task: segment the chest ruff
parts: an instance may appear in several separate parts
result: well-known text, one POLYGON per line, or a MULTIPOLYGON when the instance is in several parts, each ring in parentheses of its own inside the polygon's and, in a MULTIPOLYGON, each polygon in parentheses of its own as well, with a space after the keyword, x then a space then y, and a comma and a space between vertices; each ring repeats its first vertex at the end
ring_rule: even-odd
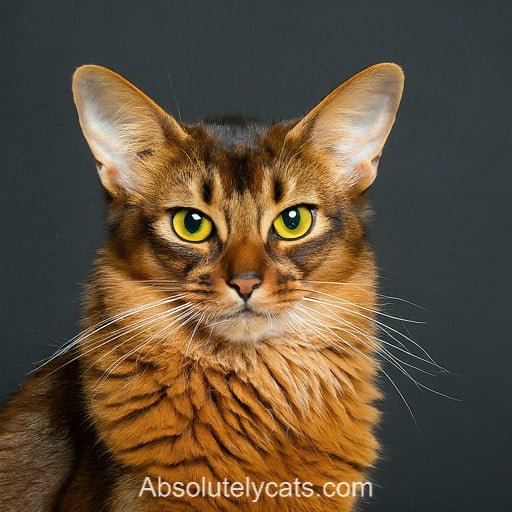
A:
MULTIPOLYGON (((133 489, 139 491, 145 477, 173 482, 264 482, 310 482, 318 492, 326 482, 360 482, 376 458, 377 444, 372 432, 379 415, 372 403, 380 394, 372 384, 375 367, 367 360, 328 348, 316 349, 283 343, 279 345, 263 345, 236 370, 227 370, 213 360, 188 360, 178 356, 163 367, 136 360, 126 360, 105 378, 105 368, 93 367, 84 372, 84 380, 89 398, 89 413, 103 442, 114 458, 129 470, 133 489)), ((350 510, 353 497, 327 497, 319 496, 295 501, 296 497, 274 498, 262 497, 256 504, 249 499, 247 510, 274 510, 316 510, 316 502, 320 510, 332 502, 332 510, 350 510)), ((237 509, 245 499, 197 498, 190 498, 190 504, 198 510, 212 510, 210 500, 237 509)), ((188 499, 182 498, 175 502, 164 500, 174 511, 188 499)))

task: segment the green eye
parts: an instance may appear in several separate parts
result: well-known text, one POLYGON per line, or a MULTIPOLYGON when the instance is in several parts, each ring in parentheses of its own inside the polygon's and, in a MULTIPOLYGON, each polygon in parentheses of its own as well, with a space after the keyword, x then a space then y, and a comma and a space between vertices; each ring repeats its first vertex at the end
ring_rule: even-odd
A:
POLYGON ((281 238, 287 240, 292 240, 300 238, 307 234, 310 230, 313 224, 313 214, 312 209, 306 206, 294 206, 283 211, 273 222, 273 228, 276 234, 281 238))
POLYGON ((206 215, 196 210, 186 208, 182 208, 174 212, 172 219, 172 225, 175 232, 181 239, 190 242, 203 242, 210 236, 213 230, 213 223, 206 215))

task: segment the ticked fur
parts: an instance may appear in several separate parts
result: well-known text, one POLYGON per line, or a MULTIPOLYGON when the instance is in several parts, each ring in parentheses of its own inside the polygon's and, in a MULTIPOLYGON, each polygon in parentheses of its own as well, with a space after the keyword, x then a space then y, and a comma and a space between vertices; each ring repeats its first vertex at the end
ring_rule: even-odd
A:
POLYGON ((207 481, 311 482, 319 492, 324 482, 359 482, 376 459, 378 445, 373 432, 378 419, 374 325, 376 271, 360 214, 361 195, 374 181, 381 152, 395 118, 404 79, 397 65, 380 64, 362 72, 342 85, 299 121, 267 125, 253 120, 223 119, 182 126, 126 80, 99 66, 84 66, 75 73, 73 90, 82 129, 96 160, 101 180, 111 197, 109 216, 110 237, 95 263, 85 298, 84 331, 70 350, 30 379, 1 412, 0 481, 4 510, 13 511, 30 503, 33 510, 120 511, 193 510, 300 511, 353 510, 355 497, 262 497, 257 503, 248 498, 159 498, 138 495, 145 476, 173 481, 207 481), (169 216, 178 208, 191 208, 209 216, 216 229, 205 243, 185 242, 173 232, 169 216), (314 211, 314 224, 309 234, 294 241, 279 239, 271 224, 284 209, 305 204, 314 211), (50 484, 29 501, 19 495, 20 483, 36 478, 37 470, 19 441, 19 433, 35 459, 49 465, 50 484), (261 275, 261 284, 246 301, 229 284, 231 275, 261 275), (30 434, 22 418, 33 408, 31 425, 40 425, 37 436, 30 434))

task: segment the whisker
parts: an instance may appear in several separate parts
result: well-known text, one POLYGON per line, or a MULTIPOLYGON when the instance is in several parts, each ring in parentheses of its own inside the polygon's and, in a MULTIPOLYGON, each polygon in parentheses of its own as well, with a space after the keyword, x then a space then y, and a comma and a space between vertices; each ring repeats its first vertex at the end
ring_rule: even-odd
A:
MULTIPOLYGON (((363 335, 369 342, 375 342, 375 349, 380 350, 385 350, 386 354, 390 352, 380 345, 383 344, 400 351, 415 359, 427 364, 435 366, 439 370, 443 369, 438 365, 411 352, 403 348, 394 345, 380 338, 373 336, 371 336, 363 330, 357 326, 339 317, 333 317, 317 310, 312 310, 318 314, 336 322, 337 323, 341 322, 353 329, 357 330, 359 334, 363 335)), ((432 375, 432 374, 409 363, 402 362, 408 366, 415 368, 421 372, 432 375)), ((345 330, 345 332, 349 332, 339 326, 331 326, 332 328, 345 330)), ((403 361, 393 354, 389 354, 399 361, 403 361)), ((360 338, 357 339, 364 343, 360 338)), ((317 303, 322 304, 322 301, 317 303)), ((303 305, 301 306, 305 307, 307 306, 303 305)))
MULTIPOLYGON (((373 291, 373 286, 367 286, 367 287, 353 283, 344 282, 322 281, 307 280, 303 280, 304 283, 324 284, 333 285, 341 285, 350 286, 364 290, 368 290, 373 291)), ((425 310, 426 308, 411 301, 400 297, 386 295, 374 292, 379 297, 380 297, 406 303, 420 309, 425 310)))
MULTIPOLYGON (((434 360, 427 351, 411 338, 394 328, 382 322, 377 319, 370 317, 361 313, 342 306, 338 304, 326 304, 328 305, 342 310, 354 315, 364 318, 373 322, 380 326, 388 335, 393 336, 387 331, 390 330, 408 341, 414 345, 422 351, 427 357, 430 361, 440 369, 444 369, 439 365, 434 360)), ((314 302, 313 298, 305 297, 304 300, 308 300, 314 302)), ((396 338, 392 338, 396 340, 397 342, 396 338)))
MULTIPOLYGON (((137 331, 142 328, 144 328, 157 322, 156 325, 165 322, 175 314, 184 311, 182 310, 188 311, 192 307, 191 303, 186 303, 178 307, 155 315, 154 315, 138 326, 123 334, 127 334, 130 332, 137 331)), ((142 332, 136 332, 135 334, 125 340, 120 344, 115 346, 115 347, 104 354, 91 365, 91 367, 96 364, 102 359, 125 344, 138 336, 142 332)), ((102 342, 98 345, 95 346, 90 350, 83 354, 82 357, 87 354, 111 342, 113 340, 109 340, 106 342, 102 342)))
MULTIPOLYGON (((180 315, 169 324, 166 325, 156 333, 151 336, 128 352, 109 366, 103 373, 103 376, 97 381, 96 386, 105 381, 108 377, 120 364, 134 353, 138 352, 171 327, 177 322, 183 319, 185 319, 193 313, 193 306, 180 314, 180 315)), ((186 324, 182 323, 174 329, 166 334, 166 336, 179 329, 186 324)), ((97 364, 106 354, 95 361, 91 367, 97 364)), ((118 348, 124 344, 123 342, 119 347, 118 348)))
MULTIPOLYGON (((79 353, 71 359, 67 361, 58 367, 48 374, 48 376, 54 373, 72 363, 82 358, 105 345, 111 342, 119 336, 115 336, 117 337, 109 339, 108 338, 106 342, 104 339, 98 340, 99 341, 92 344, 94 345, 84 352, 79 353)), ((143 324, 133 328, 128 331, 124 334, 143 328, 148 325, 159 320, 163 316, 167 316, 172 314, 172 311, 167 311, 156 314, 146 320, 143 324)), ((121 345, 129 341, 138 335, 136 334, 124 341, 121 345)))
MULTIPOLYGON (((401 365, 401 363, 427 374, 432 375, 432 374, 415 366, 401 360, 392 354, 385 350, 384 353, 377 346, 377 352, 406 376, 417 386, 430 391, 438 395, 454 400, 459 401, 459 399, 455 398, 429 387, 418 381, 408 372, 401 365)), ((299 306, 316 314, 320 314, 332 320, 338 320, 333 318, 318 311, 299 303, 299 306)), ((342 327, 328 326, 328 331, 337 336, 331 329, 334 328, 345 330, 342 327)), ((357 339, 366 346, 368 346, 359 336, 357 339)), ((344 330, 350 334, 354 334, 354 333, 344 330)), ((367 337, 363 330, 361 333, 367 337)), ((327 326, 322 325, 323 327, 327 327, 327 326)), ((424 360, 422 361, 429 362, 424 360)))
POLYGON ((316 293, 330 297, 336 300, 334 301, 325 301, 328 302, 343 302, 369 312, 399 321, 417 324, 424 324, 427 322, 408 319, 391 315, 378 310, 366 307, 352 302, 344 298, 338 297, 337 296, 316 290, 310 289, 304 289, 307 291, 314 293, 316 293))
POLYGON ((168 297, 140 306, 124 311, 118 314, 103 320, 87 328, 73 337, 67 342, 49 358, 30 372, 28 373, 33 373, 39 370, 59 357, 69 351, 79 343, 80 343, 91 336, 115 323, 120 320, 155 307, 176 301, 181 299, 185 295, 177 295, 179 296, 168 297))
POLYGON ((202 313, 198 312, 199 317, 194 328, 188 337, 184 355, 184 357, 188 357, 189 350, 192 340, 194 337, 198 329, 201 322, 204 318, 206 314, 206 312, 202 312, 202 313))
MULTIPOLYGON (((442 370, 442 368, 438 365, 429 360, 425 359, 420 356, 409 351, 403 344, 399 342, 401 346, 400 347, 380 338, 370 335, 364 331, 364 330, 357 326, 340 317, 327 315, 327 314, 316 310, 315 311, 322 316, 324 316, 338 323, 341 322, 345 325, 357 330, 361 334, 370 341, 374 341, 378 344, 381 343, 391 347, 404 353, 411 357, 419 360, 427 364, 435 366, 438 369, 442 370)), ((315 300, 311 302, 316 302, 319 304, 324 305, 322 301, 317 301, 315 300)), ((341 327, 333 326, 333 328, 339 328, 341 327)))
MULTIPOLYGON (((411 407, 405 398, 405 397, 393 380, 383 368, 379 368, 379 369, 391 383, 401 398, 405 405, 415 424, 417 429, 419 430, 419 427, 411 407)), ((370 357, 365 354, 348 342, 329 329, 327 330, 342 342, 342 343, 350 348, 361 356, 367 359, 368 361, 373 362, 370 357)), ((306 309, 303 304, 299 304, 298 307, 303 308, 303 313, 315 320, 315 319, 306 309)), ((316 313, 316 311, 310 308, 306 308, 309 309, 316 313)))

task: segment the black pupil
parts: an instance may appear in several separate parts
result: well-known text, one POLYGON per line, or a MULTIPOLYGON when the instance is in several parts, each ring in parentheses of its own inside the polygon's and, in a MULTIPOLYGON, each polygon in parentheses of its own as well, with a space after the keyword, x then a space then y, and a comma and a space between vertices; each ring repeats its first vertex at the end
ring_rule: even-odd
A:
POLYGON ((285 211, 282 215, 283 221, 286 227, 291 230, 296 230, 300 223, 300 214, 299 210, 295 208, 292 208, 285 211))
POLYGON ((200 229, 203 219, 202 215, 198 213, 193 211, 188 211, 184 218, 184 223, 185 227, 189 233, 196 233, 200 229))

